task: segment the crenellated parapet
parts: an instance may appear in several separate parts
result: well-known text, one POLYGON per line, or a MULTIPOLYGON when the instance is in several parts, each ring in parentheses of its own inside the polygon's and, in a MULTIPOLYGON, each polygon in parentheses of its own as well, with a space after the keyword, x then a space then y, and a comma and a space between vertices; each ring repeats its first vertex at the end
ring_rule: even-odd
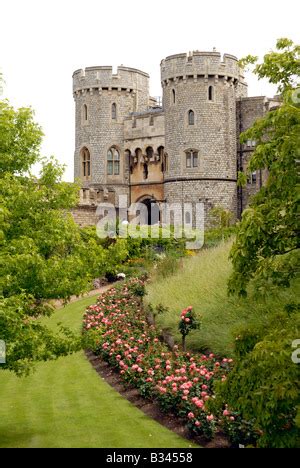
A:
POLYGON ((203 52, 195 51, 188 54, 184 53, 170 56, 161 61, 161 73, 162 85, 165 86, 171 82, 176 83, 180 80, 185 81, 189 79, 193 79, 196 81, 200 78, 208 79, 210 77, 214 77, 217 82, 220 79, 224 79, 235 84, 239 82, 244 82, 244 79, 242 71, 239 66, 238 59, 232 55, 226 54, 222 57, 219 52, 203 52))
POLYGON ((128 94, 142 93, 146 95, 148 100, 149 92, 149 75, 137 69, 119 66, 115 75, 113 72, 113 68, 110 66, 95 66, 75 71, 73 75, 73 90, 74 96, 76 96, 88 93, 93 95, 93 94, 97 93, 101 95, 103 91, 116 91, 123 94, 123 93, 128 94))

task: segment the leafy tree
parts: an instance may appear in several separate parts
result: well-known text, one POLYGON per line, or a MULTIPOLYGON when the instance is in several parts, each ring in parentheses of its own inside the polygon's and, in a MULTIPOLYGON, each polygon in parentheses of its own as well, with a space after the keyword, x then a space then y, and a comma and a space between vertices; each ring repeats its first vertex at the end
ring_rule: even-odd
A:
MULTIPOLYGON (((294 313, 289 320, 284 312, 274 314, 270 321, 268 330, 242 330, 237 339, 235 352, 237 357, 234 369, 230 372, 226 381, 219 385, 217 402, 222 408, 226 403, 231 410, 242 415, 243 420, 251 421, 253 425, 255 438, 259 447, 268 448, 300 447, 300 424, 296 422, 297 410, 299 414, 300 401, 299 366, 292 361, 292 342, 300 333, 300 321, 299 314, 294 313)), ((243 442, 241 433, 239 443, 243 442)))
POLYGON ((17 110, 10 106, 7 101, 0 101, 0 133, 1 137, 0 142, 0 174, 7 173, 22 173, 30 168, 39 158, 40 145, 42 140, 43 135, 40 127, 34 121, 34 115, 32 110, 28 108, 21 108, 17 110))
MULTIPOLYGON (((295 45, 289 39, 280 39, 277 43, 277 50, 266 55, 262 64, 256 65, 254 72, 261 78, 268 78, 270 82, 277 85, 282 98, 282 105, 257 121, 252 128, 245 132, 241 137, 241 141, 255 140, 258 144, 249 164, 249 171, 253 172, 262 169, 268 170, 268 179, 266 184, 252 200, 248 209, 244 212, 236 240, 231 252, 234 271, 229 283, 229 292, 247 295, 247 284, 255 277, 258 288, 267 283, 275 285, 288 286, 299 270, 299 218, 298 214, 299 188, 300 128, 300 46, 295 45)), ((249 56, 241 63, 256 63, 256 57, 249 56)))
MULTIPOLYGON (((289 287, 291 281, 299 282, 299 219, 297 211, 299 198, 299 179, 298 168, 300 152, 300 48, 287 39, 280 39, 277 43, 277 50, 266 55, 263 63, 256 65, 254 72, 261 78, 268 78, 270 82, 278 85, 278 90, 281 94, 282 105, 259 120, 241 138, 242 143, 249 139, 257 141, 257 146, 249 164, 249 172, 268 169, 268 182, 252 200, 248 209, 244 212, 231 253, 234 270, 229 282, 229 292, 246 296, 250 281, 259 291, 268 291, 271 286, 279 291, 278 286, 289 287)), ((236 356, 235 365, 227 380, 218 388, 218 398, 222 406, 227 404, 232 411, 237 413, 245 420, 254 425, 258 447, 299 447, 299 367, 292 360, 292 344, 299 336, 299 304, 287 304, 284 310, 271 312, 267 329, 259 326, 255 329, 241 329, 237 339, 235 352, 236 356)), ((249 56, 242 63, 256 63, 256 58, 249 56)))
POLYGON ((118 243, 105 250, 96 234, 80 229, 75 223, 69 210, 76 205, 78 198, 78 186, 61 181, 64 170, 54 159, 45 160, 40 157, 41 129, 34 121, 32 109, 13 109, 7 101, 0 101, 0 339, 6 341, 7 361, 0 369, 6 368, 20 374, 29 372, 35 361, 53 359, 78 349, 80 345, 76 337, 65 329, 56 335, 35 319, 52 312, 46 301, 53 298, 61 298, 67 301, 72 294, 78 295, 90 288, 91 280, 104 274, 109 265, 123 261, 127 254, 125 246, 118 243), (37 162, 42 164, 41 175, 37 178, 30 174, 30 168, 37 162))

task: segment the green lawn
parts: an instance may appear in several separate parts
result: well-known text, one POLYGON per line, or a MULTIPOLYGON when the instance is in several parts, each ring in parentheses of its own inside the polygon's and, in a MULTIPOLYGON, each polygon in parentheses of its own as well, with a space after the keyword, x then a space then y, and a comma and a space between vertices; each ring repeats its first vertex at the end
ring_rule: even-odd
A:
MULTIPOLYGON (((35 373, 26 378, 18 378, 14 375, 5 371, 0 371, 0 447, 94 447, 115 448, 119 447, 134 448, 142 447, 173 448, 189 448, 191 444, 149 418, 122 397, 98 376, 82 352, 75 355, 52 362, 38 364, 35 373)), ((82 300, 56 312, 51 318, 46 320, 50 327, 55 327, 58 321, 71 328, 79 331, 83 312, 86 306, 95 302, 95 297, 82 300)))
POLYGON ((160 304, 169 307, 169 311, 162 316, 158 316, 158 324, 163 328, 169 328, 179 343, 180 341, 178 326, 181 310, 189 306, 193 306, 196 313, 202 317, 202 325, 200 329, 192 332, 187 339, 187 345, 190 349, 199 351, 208 349, 220 355, 232 355, 235 338, 241 326, 256 324, 260 322, 267 327, 270 313, 280 309, 288 302, 298 302, 299 284, 295 284, 290 289, 280 290, 276 296, 258 297, 256 291, 252 291, 247 299, 243 299, 235 297, 227 297, 227 282, 232 269, 231 263, 228 259, 231 243, 227 241, 214 248, 201 251, 197 256, 185 259, 179 270, 172 276, 165 278, 157 278, 148 286, 147 291, 146 301, 155 305, 160 304))

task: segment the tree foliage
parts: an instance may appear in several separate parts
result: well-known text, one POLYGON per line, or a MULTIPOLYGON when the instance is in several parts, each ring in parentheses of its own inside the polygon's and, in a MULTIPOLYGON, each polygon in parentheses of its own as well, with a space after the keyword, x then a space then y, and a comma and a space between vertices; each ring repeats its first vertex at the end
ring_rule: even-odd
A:
MULTIPOLYGON (((299 218, 298 213, 299 189, 300 127, 300 48, 287 39, 280 39, 277 43, 277 50, 266 55, 263 63, 256 66, 254 72, 261 78, 268 78, 271 83, 276 83, 281 94, 282 104, 278 109, 273 110, 257 121, 252 128, 245 132, 241 137, 241 141, 245 142, 250 139, 257 142, 256 149, 249 163, 249 171, 268 170, 268 181, 252 200, 248 209, 244 211, 236 241, 231 252, 234 271, 229 283, 229 292, 246 295, 248 282, 255 278, 258 288, 264 287, 266 283, 288 287, 292 278, 299 272, 299 218)), ((250 56, 245 59, 244 63, 255 63, 255 58, 250 56)))
POLYGON ((77 349, 79 345, 78 340, 67 330, 55 335, 36 319, 51 312, 46 300, 60 298, 66 300, 72 295, 78 295, 89 289, 92 279, 104 275, 108 266, 115 265, 127 258, 126 245, 121 241, 107 249, 102 246, 94 231, 81 229, 75 223, 69 211, 78 202, 78 186, 61 181, 65 169, 53 159, 45 160, 40 157, 41 129, 34 121, 32 109, 13 109, 7 101, 0 101, 0 339, 6 342, 7 360, 1 369, 7 368, 20 374, 28 372, 35 361, 53 359, 77 349), (39 161, 42 168, 38 178, 30 174, 31 166, 39 161))
POLYGON ((0 101, 0 154, 0 174, 7 173, 13 173, 23 172, 29 169, 39 158, 40 145, 42 140, 42 133, 41 129, 34 121, 34 115, 32 110, 28 108, 21 108, 16 110, 6 101, 0 101))
POLYGON ((237 411, 246 421, 254 421, 254 429, 257 435, 257 443, 259 447, 269 448, 300 447, 300 427, 295 420, 300 403, 299 366, 292 361, 292 349, 291 344, 300 331, 300 325, 299 314, 294 313, 289 320, 285 313, 276 313, 270 321, 268 332, 260 329, 254 330, 242 330, 237 339, 236 350, 237 357, 235 366, 225 382, 220 385, 217 392, 222 406, 226 403, 232 411, 237 411))
POLYGON ((213 220, 212 225, 213 223, 213 227, 221 229, 224 229, 229 228, 232 223, 233 215, 231 211, 227 210, 220 206, 217 206, 210 210, 210 215, 212 216, 213 220))
MULTIPOLYGON (((234 270, 229 282, 229 292, 246 295, 250 283, 255 286, 257 292, 270 293, 270 289, 280 293, 279 287, 289 287, 292 281, 297 286, 299 279, 299 219, 298 212, 299 190, 300 128, 300 48, 287 39, 280 39, 277 43, 277 50, 266 55, 262 64, 256 65, 254 71, 261 78, 268 78, 271 83, 276 84, 281 95, 282 105, 255 123, 253 127, 242 135, 241 141, 254 140, 258 143, 249 164, 249 171, 268 170, 267 182, 252 200, 248 209, 244 212, 231 253, 234 270)), ((257 436, 257 444, 261 447, 299 447, 299 421, 300 396, 299 387, 299 366, 292 361, 293 343, 299 336, 299 304, 287 304, 284 310, 276 310, 270 313, 268 328, 257 325, 256 330, 244 329, 239 331, 235 352, 236 356, 235 365, 227 380, 218 388, 218 397, 222 405, 227 404, 232 411, 237 411, 243 419, 254 424, 257 436)), ((253 56, 245 58, 244 63, 252 64, 257 61, 253 56)))

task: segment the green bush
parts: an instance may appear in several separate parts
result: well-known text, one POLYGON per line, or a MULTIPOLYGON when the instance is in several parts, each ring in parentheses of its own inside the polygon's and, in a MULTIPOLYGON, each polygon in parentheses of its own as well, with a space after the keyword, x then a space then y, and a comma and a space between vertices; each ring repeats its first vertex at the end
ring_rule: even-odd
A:
POLYGON ((233 221, 233 214, 231 211, 227 210, 222 207, 218 206, 217 206, 210 210, 210 214, 212 218, 212 223, 215 228, 229 228, 231 225, 233 221))
POLYGON ((297 409, 300 405, 299 368, 292 360, 292 344, 300 335, 300 319, 298 315, 289 316, 283 312, 270 317, 270 326, 268 330, 261 330, 259 334, 249 333, 247 329, 239 336, 236 349, 237 360, 234 368, 225 383, 219 384, 217 391, 219 401, 221 405, 227 404, 232 411, 236 411, 247 421, 255 420, 254 429, 258 435, 257 446, 264 448, 292 448, 299 447, 300 433, 296 423, 297 409), (258 338, 260 334, 264 338, 258 338))
POLYGON ((205 232, 204 247, 206 248, 210 248, 214 247, 218 245, 222 242, 229 240, 230 238, 234 236, 237 230, 237 226, 229 226, 231 227, 226 227, 210 229, 205 232))

